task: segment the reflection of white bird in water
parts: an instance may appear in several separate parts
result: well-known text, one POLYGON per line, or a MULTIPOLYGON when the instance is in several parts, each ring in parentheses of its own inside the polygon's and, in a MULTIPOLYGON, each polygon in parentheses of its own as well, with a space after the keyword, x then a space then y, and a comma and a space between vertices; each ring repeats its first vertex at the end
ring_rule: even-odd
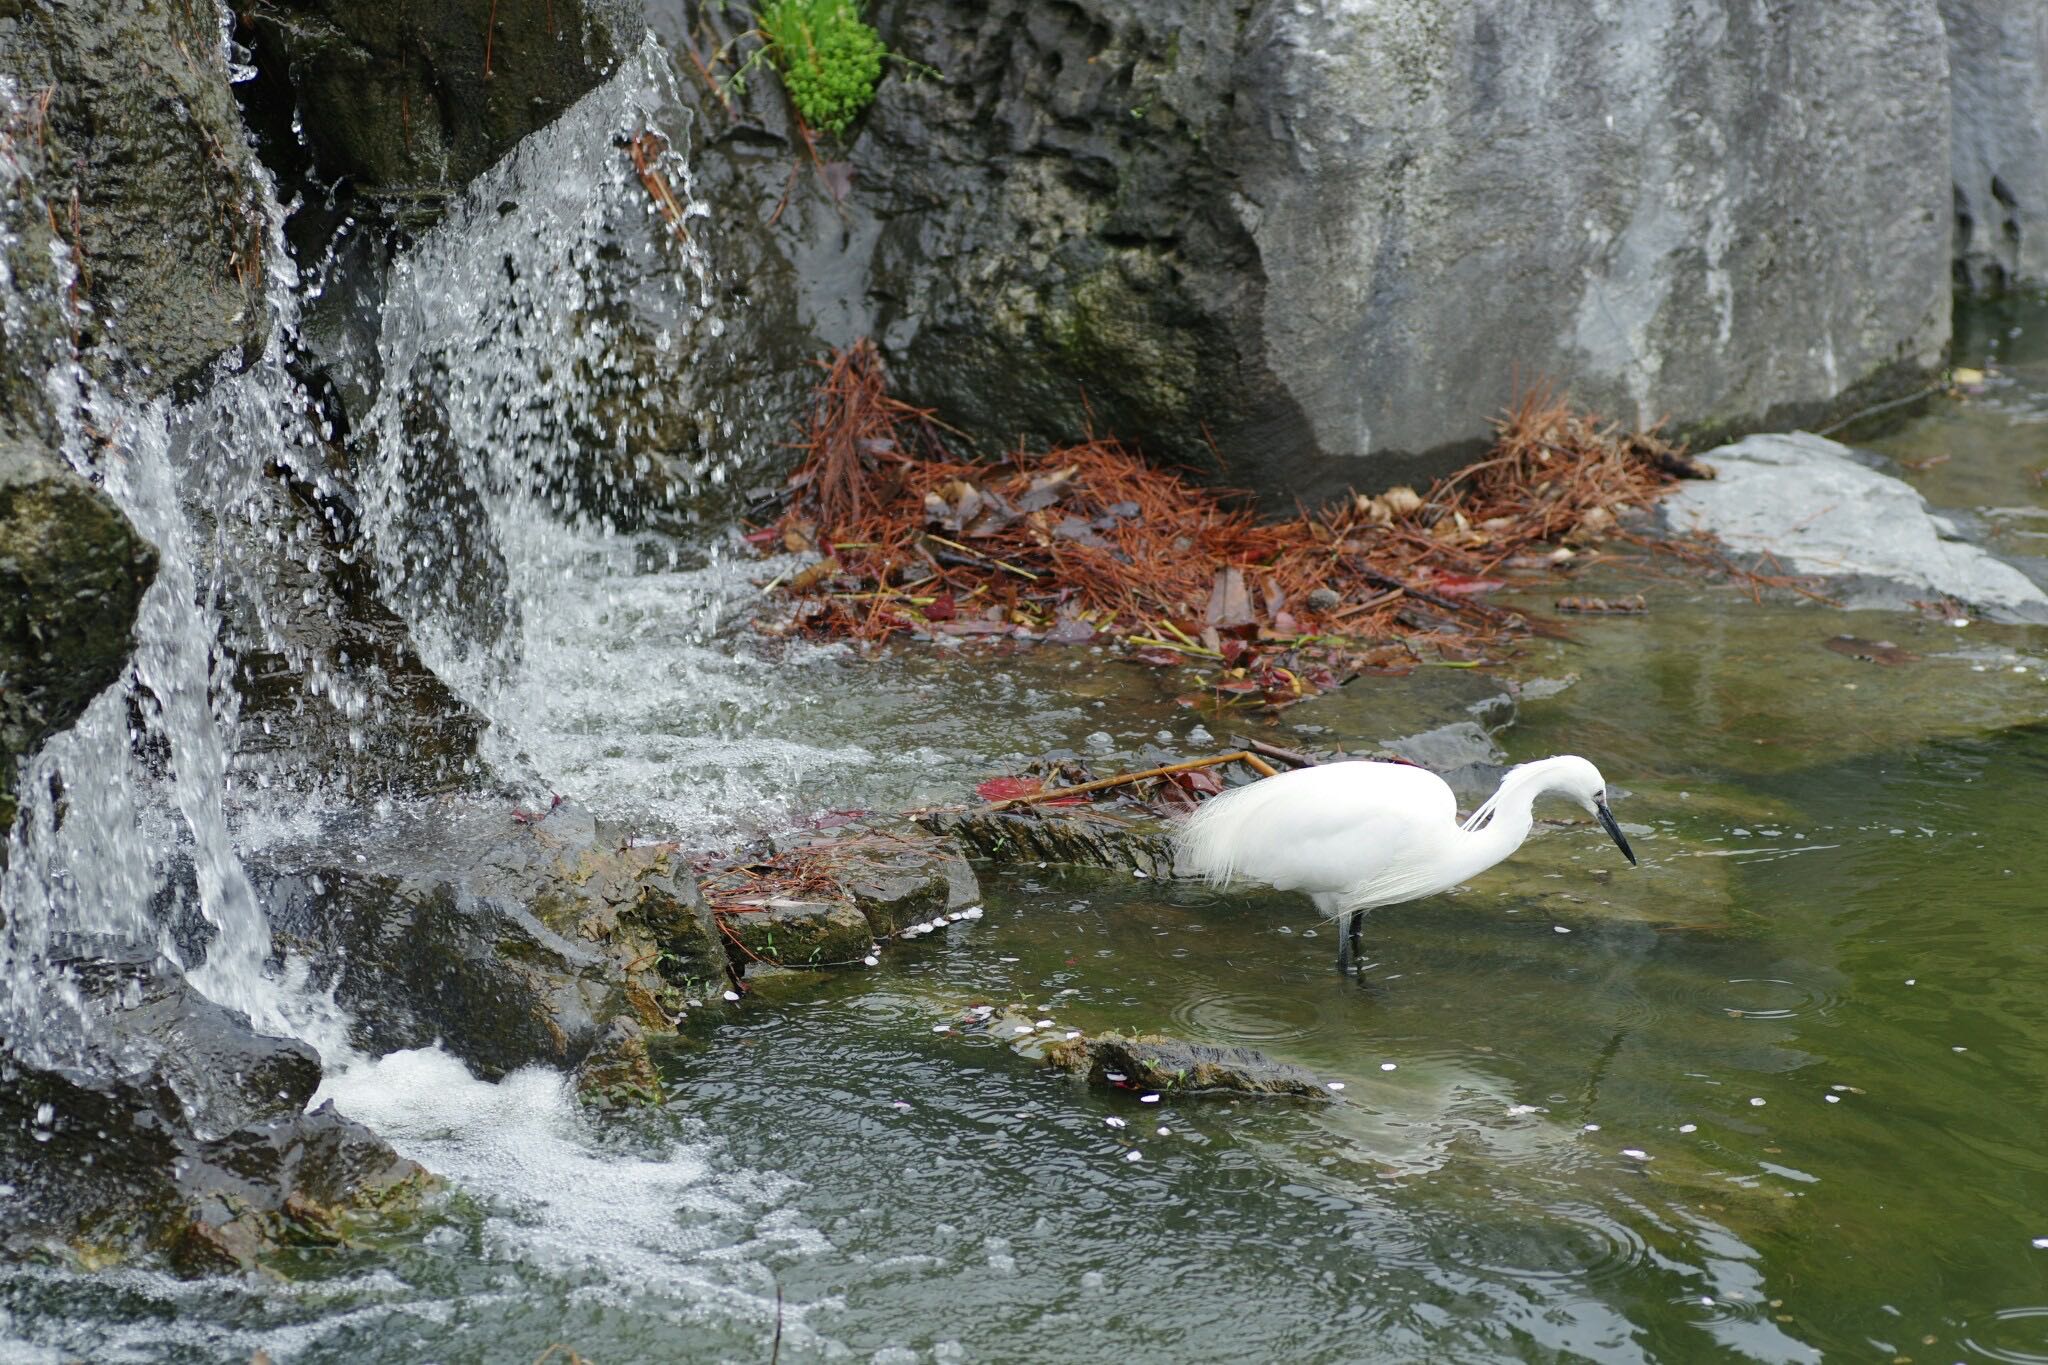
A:
POLYGON ((1604 781, 1593 764, 1577 756, 1558 756, 1516 766, 1505 775, 1496 793, 1460 826, 1454 794, 1440 776, 1418 766, 1378 761, 1346 761, 1281 773, 1216 796, 1193 812, 1179 830, 1177 871, 1221 883, 1248 880, 1307 893, 1324 915, 1341 922, 1339 970, 1348 970, 1358 958, 1363 911, 1445 891, 1506 858, 1525 841, 1532 828, 1535 798, 1552 791, 1575 800, 1598 819, 1632 865, 1637 861, 1606 803, 1604 781))

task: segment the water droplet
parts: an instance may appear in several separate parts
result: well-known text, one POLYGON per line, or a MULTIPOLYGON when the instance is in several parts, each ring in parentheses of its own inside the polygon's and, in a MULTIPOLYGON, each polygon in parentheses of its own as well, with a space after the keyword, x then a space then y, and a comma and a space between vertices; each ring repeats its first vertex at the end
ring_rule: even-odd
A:
POLYGON ((737 991, 728 990, 723 993, 723 999, 728 1002, 736 1002, 741 998, 737 991))
POLYGON ((1697 1125, 1693 1123, 1686 1123, 1679 1126, 1678 1131, 1683 1134, 1688 1134, 1697 1131, 1697 1125))
POLYGON ((1840 1099, 1839 1095, 1832 1094, 1828 1094, 1823 1097, 1827 1103, 1835 1104, 1840 1103, 1840 1099))
POLYGON ((1137 1162, 1143 1159, 1142 1153, 1135 1149, 1126 1153, 1124 1160, 1128 1162, 1137 1162))
POLYGON ((1640 1161, 1646 1161, 1652 1159, 1646 1151, 1635 1148, 1621 1149, 1621 1155, 1640 1161))
POLYGON ((1595 1132, 1600 1131, 1600 1125, 1596 1123, 1588 1123, 1583 1126, 1582 1131, 1589 1132, 1595 1132))
POLYGON ((1340 1092, 1345 1089, 1345 1083, 1340 1081, 1326 1082, 1326 1088, 1334 1092, 1340 1092))
POLYGON ((1119 1117, 1111 1116, 1104 1119, 1105 1125, 1114 1129, 1122 1129, 1126 1127, 1126 1121, 1119 1117))
POLYGON ((1568 934, 1573 932, 1569 927, 1558 925, 1560 926, 1553 926, 1553 932, 1560 934, 1568 934))
POLYGON ((1749 1104, 1754 1107, 1763 1107, 1766 1103, 1766 1099, 1759 1097, 1750 1097, 1749 1104))
POLYGON ((1157 1092, 1146 1094, 1140 1097, 1140 1102, 1147 1104, 1156 1104, 1160 1102, 1161 1097, 1157 1092))
POLYGON ((1391 1072, 1397 1069, 1397 1063, 1391 1062, 1385 1062, 1380 1065, 1380 1069, 1384 1072, 1391 1072))

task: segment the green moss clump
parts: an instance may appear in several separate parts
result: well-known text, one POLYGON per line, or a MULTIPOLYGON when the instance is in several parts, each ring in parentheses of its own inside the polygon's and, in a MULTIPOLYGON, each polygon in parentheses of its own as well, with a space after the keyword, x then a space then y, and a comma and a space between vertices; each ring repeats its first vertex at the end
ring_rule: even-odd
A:
POLYGON ((873 99, 886 49, 877 31, 862 19, 858 0, 773 0, 759 15, 759 29, 768 41, 768 52, 800 117, 814 129, 837 136, 873 99))

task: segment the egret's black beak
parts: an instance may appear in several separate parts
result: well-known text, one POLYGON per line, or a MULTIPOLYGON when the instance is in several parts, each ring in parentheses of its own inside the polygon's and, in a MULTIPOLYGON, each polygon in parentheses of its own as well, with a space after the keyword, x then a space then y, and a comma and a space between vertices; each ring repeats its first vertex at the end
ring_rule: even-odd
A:
POLYGON ((1604 801, 1597 801, 1596 806, 1597 819, 1633 867, 1637 864, 1637 860, 1628 842, 1610 810, 1604 801))

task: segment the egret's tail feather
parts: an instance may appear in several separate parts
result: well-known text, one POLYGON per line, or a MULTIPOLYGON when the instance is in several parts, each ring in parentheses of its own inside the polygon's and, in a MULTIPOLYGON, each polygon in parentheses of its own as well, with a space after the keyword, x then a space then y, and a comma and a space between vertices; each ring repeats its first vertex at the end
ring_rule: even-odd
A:
POLYGON ((1272 837, 1261 817, 1282 794, 1281 787, 1262 780, 1218 795, 1204 802, 1183 821, 1176 836, 1176 874, 1221 884, 1231 882, 1245 873, 1264 842, 1272 837))

